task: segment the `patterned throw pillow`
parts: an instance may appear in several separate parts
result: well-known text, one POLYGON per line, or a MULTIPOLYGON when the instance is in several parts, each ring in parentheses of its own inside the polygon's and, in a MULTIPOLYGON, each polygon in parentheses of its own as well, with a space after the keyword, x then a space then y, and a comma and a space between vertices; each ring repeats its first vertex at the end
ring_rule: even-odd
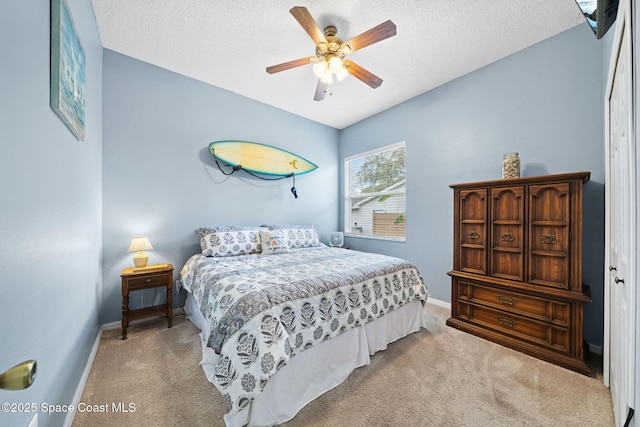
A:
POLYGON ((285 234, 290 249, 312 247, 320 245, 318 234, 313 225, 297 225, 275 224, 261 226, 271 230, 282 230, 285 234))
POLYGON ((262 248, 262 254, 273 254, 277 253, 288 252, 289 248, 285 234, 282 230, 260 230, 260 237, 262 248))
POLYGON ((199 239, 209 234, 220 232, 235 231, 256 231, 256 234, 259 230, 259 227, 249 226, 214 226, 210 227, 202 227, 193 231, 198 235, 199 239))
POLYGON ((259 231, 256 227, 251 229, 241 230, 218 231, 207 234, 203 234, 200 239, 202 254, 206 256, 214 256, 221 257, 243 255, 263 252, 260 240, 259 231))

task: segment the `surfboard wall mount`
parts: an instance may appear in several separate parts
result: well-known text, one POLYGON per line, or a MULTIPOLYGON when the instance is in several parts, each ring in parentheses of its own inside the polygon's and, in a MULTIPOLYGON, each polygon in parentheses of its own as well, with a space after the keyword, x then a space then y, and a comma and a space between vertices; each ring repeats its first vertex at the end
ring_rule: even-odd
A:
POLYGON ((264 180, 278 180, 292 177, 293 183, 290 191, 297 200, 298 196, 295 184, 295 176, 307 173, 317 169, 317 165, 302 157, 285 150, 259 143, 243 141, 225 140, 212 142, 209 145, 209 152, 213 156, 220 171, 226 175, 230 175, 238 171, 242 170, 254 177, 264 180), (221 166, 221 162, 232 169, 226 172, 221 166))

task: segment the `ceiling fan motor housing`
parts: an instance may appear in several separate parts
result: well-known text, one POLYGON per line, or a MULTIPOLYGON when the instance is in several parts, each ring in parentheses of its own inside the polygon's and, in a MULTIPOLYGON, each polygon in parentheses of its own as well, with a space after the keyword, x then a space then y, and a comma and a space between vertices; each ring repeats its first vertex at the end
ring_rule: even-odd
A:
POLYGON ((324 30, 325 37, 328 43, 321 42, 317 44, 316 51, 316 55, 323 58, 329 55, 337 55, 344 56, 345 53, 339 52, 340 48, 344 43, 342 39, 336 36, 337 30, 335 26, 327 26, 324 30))

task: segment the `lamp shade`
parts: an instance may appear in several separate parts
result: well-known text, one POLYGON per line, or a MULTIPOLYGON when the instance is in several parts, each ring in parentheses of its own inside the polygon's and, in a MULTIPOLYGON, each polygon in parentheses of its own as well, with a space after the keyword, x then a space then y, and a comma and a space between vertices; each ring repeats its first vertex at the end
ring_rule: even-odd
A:
POLYGON ((329 61, 328 66, 329 64, 329 68, 332 72, 337 74, 343 67, 343 64, 341 58, 337 56, 333 56, 329 61))
POLYGON ((320 78, 324 75, 328 68, 328 66, 327 62, 323 60, 324 61, 317 62, 313 67, 313 71, 315 75, 319 78, 320 78))
POLYGON ((333 83, 333 75, 331 71, 332 70, 327 69, 321 78, 322 83, 331 84, 333 83))
POLYGON ((136 252, 133 258, 135 267, 138 268, 142 268, 146 267, 148 260, 148 255, 143 251, 155 249, 150 243, 147 237, 134 237, 128 250, 128 252, 136 252))
POLYGON ((128 252, 135 252, 148 250, 152 250, 154 249, 147 237, 134 237, 128 250, 128 252))
POLYGON ((346 68, 342 67, 336 74, 336 78, 339 82, 343 80, 348 74, 348 70, 346 68))

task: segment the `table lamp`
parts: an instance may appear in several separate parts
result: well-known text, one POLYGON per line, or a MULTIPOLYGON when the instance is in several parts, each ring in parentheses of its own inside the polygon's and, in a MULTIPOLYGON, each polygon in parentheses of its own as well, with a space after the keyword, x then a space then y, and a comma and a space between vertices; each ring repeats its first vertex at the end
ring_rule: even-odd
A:
POLYGON ((146 267, 148 260, 148 255, 143 251, 155 249, 150 243, 147 237, 134 237, 128 250, 128 252, 135 252, 135 255, 133 256, 134 264, 136 268, 142 268, 146 267))

